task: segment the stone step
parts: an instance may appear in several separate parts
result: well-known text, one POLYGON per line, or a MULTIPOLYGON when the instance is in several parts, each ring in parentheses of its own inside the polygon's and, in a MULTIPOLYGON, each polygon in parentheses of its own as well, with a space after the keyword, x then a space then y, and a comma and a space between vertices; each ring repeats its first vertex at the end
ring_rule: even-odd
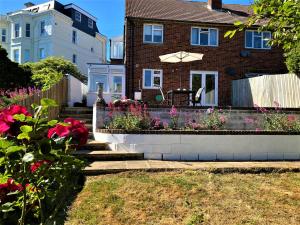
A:
POLYGON ((93 114, 71 114, 61 113, 60 116, 60 118, 73 118, 77 119, 84 118, 92 119, 93 118, 93 114))
POLYGON ((113 161, 132 160, 143 160, 144 158, 144 154, 142 153, 134 153, 122 151, 111 151, 103 150, 99 151, 79 150, 74 153, 74 155, 81 157, 82 157, 91 161, 113 161))
POLYGON ((90 151, 99 150, 108 150, 108 145, 107 143, 103 143, 92 141, 91 142, 92 138, 89 142, 88 140, 88 143, 80 147, 79 150, 86 150, 90 151))
POLYGON ((67 107, 63 109, 62 112, 69 114, 79 114, 83 113, 88 114, 92 114, 93 112, 93 108, 89 107, 67 107))

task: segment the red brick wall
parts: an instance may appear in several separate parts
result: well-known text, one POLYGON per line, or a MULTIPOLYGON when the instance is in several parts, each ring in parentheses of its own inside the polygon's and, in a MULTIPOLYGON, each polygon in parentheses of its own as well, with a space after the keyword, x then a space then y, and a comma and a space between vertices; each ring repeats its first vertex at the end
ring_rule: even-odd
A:
MULTIPOLYGON (((281 49, 272 47, 272 50, 253 50, 244 48, 244 32, 237 33, 233 39, 224 38, 225 31, 233 29, 229 26, 209 25, 164 21, 159 23, 164 25, 164 44, 143 44, 143 24, 148 22, 139 19, 127 19, 125 29, 125 45, 126 82, 127 96, 133 99, 133 93, 139 89, 139 80, 142 84, 143 69, 163 69, 163 88, 164 92, 173 89, 179 88, 179 76, 178 74, 179 64, 175 64, 161 63, 158 56, 179 51, 184 51, 204 54, 203 60, 189 63, 184 63, 181 68, 182 74, 182 87, 189 89, 190 85, 190 70, 214 71, 218 71, 219 75, 219 82, 218 86, 219 92, 219 105, 231 105, 231 80, 243 78, 245 73, 250 72, 258 72, 275 73, 286 72, 282 51, 281 49), (191 28, 192 26, 213 27, 219 29, 219 47, 214 47, 193 46, 190 44, 191 28), (245 58, 240 56, 240 52, 244 50, 250 51, 250 56, 245 58), (237 75, 230 75, 226 73, 226 68, 233 68, 237 75)), ((143 100, 151 102, 155 102, 155 96, 159 94, 158 90, 143 90, 143 100)))

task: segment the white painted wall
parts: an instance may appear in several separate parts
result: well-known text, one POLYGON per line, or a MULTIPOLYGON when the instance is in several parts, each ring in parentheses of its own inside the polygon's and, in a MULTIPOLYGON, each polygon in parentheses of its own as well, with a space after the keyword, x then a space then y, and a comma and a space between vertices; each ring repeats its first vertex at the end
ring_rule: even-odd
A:
POLYGON ((213 161, 217 160, 232 161, 278 160, 300 160, 300 135, 154 135, 148 134, 144 135, 134 134, 110 134, 95 132, 94 135, 96 140, 109 143, 110 148, 115 151, 123 151, 144 153, 146 159, 182 160, 201 161, 213 161))
POLYGON ((87 93, 87 85, 83 84, 82 82, 71 75, 68 75, 68 86, 69 84, 68 91, 68 105, 69 107, 73 107, 74 105, 74 103, 81 103, 83 99, 84 95, 85 97, 87 93))

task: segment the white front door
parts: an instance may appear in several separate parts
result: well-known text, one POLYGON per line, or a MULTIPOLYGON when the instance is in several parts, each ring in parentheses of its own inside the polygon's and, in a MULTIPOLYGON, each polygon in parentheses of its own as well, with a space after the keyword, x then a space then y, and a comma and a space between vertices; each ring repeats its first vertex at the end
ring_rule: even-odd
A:
MULTIPOLYGON (((214 71, 191 71, 190 80, 190 89, 196 92, 201 88, 204 88, 204 91, 202 92, 201 99, 201 105, 203 106, 218 106, 218 72, 214 71)), ((200 105, 198 102, 197 105, 200 105)))

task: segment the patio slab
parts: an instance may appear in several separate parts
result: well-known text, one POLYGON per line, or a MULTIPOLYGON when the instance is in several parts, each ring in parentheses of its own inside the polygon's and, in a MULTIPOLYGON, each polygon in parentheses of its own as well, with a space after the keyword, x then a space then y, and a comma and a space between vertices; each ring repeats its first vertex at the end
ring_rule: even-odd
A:
POLYGON ((287 172, 289 171, 300 172, 300 161, 294 162, 184 162, 170 161, 148 160, 131 160, 129 161, 112 161, 94 162, 85 168, 85 173, 88 175, 94 175, 110 173, 114 173, 128 171, 161 171, 184 170, 186 169, 191 170, 200 170, 216 172, 282 172, 287 172))

